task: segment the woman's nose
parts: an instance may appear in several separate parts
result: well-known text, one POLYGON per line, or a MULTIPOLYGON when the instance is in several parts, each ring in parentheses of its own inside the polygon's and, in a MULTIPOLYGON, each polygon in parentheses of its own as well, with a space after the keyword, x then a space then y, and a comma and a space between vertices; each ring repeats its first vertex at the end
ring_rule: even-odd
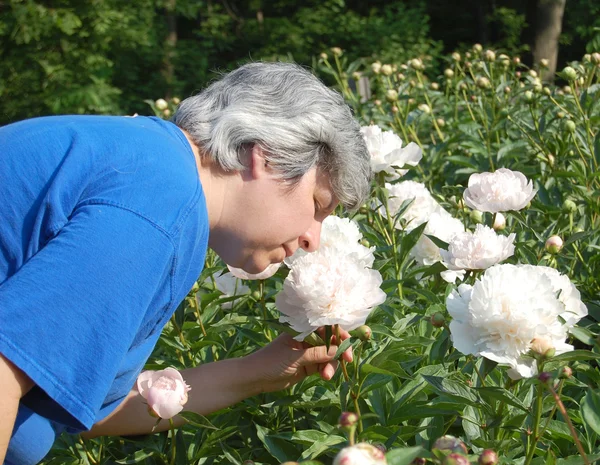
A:
POLYGON ((321 228, 322 222, 314 220, 311 225, 309 229, 303 234, 299 238, 299 246, 307 252, 312 252, 316 251, 319 247, 320 243, 320 238, 321 228))

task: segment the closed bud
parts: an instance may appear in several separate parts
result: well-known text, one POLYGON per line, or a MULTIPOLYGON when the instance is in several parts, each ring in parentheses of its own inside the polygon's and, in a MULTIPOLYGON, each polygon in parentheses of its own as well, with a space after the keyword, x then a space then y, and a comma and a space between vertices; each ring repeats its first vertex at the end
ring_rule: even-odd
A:
POLYGON ((381 100, 377 99, 375 101, 374 99, 374 104, 377 106, 381 106, 382 103, 381 100))
POLYGON ((479 77, 476 82, 477 86, 482 89, 489 89, 491 86, 491 84, 488 78, 486 77, 479 77))
POLYGON ((548 358, 553 356, 555 352, 555 348, 552 340, 547 336, 538 336, 531 341, 531 350, 536 356, 540 356, 544 358, 548 358))
POLYGON ((465 57, 466 59, 470 59, 472 56, 471 52, 467 51, 466 53, 465 51, 465 57))
POLYGON ((548 154, 547 157, 549 166, 552 167, 556 166, 555 165, 555 158, 553 154, 548 154))
POLYGON ((162 111, 168 108, 168 104, 167 101, 161 98, 155 101, 155 105, 157 109, 162 111))
POLYGON ((398 113, 399 112, 399 108, 395 105, 394 104, 391 108, 391 112, 394 114, 398 113))
POLYGON ((257 301, 261 299, 261 293, 257 290, 256 290, 252 292, 251 295, 252 298, 257 301))
POLYGON ((539 381, 545 384, 552 380, 552 374, 548 372, 543 372, 538 375, 538 377, 539 381))
POLYGON ((401 68, 404 72, 405 71, 409 69, 409 66, 408 65, 403 63, 403 64, 400 65, 400 70, 401 68))
POLYGON ((564 126, 566 131, 570 133, 574 133, 576 130, 576 125, 574 121, 570 120, 566 120, 564 126))
POLYGON ((482 45, 478 43, 477 43, 473 45, 473 51, 476 53, 481 53, 483 49, 482 45))
POLYGON ((386 76, 390 76, 393 72, 392 66, 388 64, 383 64, 381 68, 381 73, 386 76))
POLYGON ((343 52, 341 48, 339 47, 333 47, 330 49, 333 54, 338 57, 342 55, 343 52))
POLYGON ((553 235, 546 240, 545 244, 545 248, 548 252, 552 254, 556 254, 562 249, 563 245, 563 241, 559 236, 555 235, 553 235))
POLYGON ((168 117, 171 115, 171 111, 168 108, 164 110, 163 109, 163 113, 164 117, 168 117))
POLYGON ((513 58, 513 62, 515 65, 519 65, 521 62, 520 57, 515 57, 513 58))
POLYGON ((508 68, 510 64, 510 59, 507 55, 503 54, 502 54, 498 56, 498 60, 497 60, 503 68, 508 68))
POLYGON ((428 105, 423 103, 418 105, 418 109, 424 113, 427 114, 431 113, 431 109, 428 105))
POLYGON ((585 65, 586 64, 591 62, 591 54, 586 54, 582 57, 582 61, 585 65))
POLYGON ((480 71, 484 70, 485 69, 485 65, 484 62, 480 61, 477 61, 475 64, 476 69, 480 71))
POLYGON ((578 76, 576 70, 570 66, 566 66, 563 70, 562 72, 565 78, 571 81, 572 81, 576 80, 578 76))
POLYGON ((393 89, 389 89, 386 93, 386 99, 390 102, 394 102, 398 100, 398 93, 397 91, 393 89))
POLYGON ((432 450, 438 450, 444 452, 456 453, 461 454, 467 454, 468 452, 466 445, 459 439, 453 436, 449 435, 445 435, 437 439, 432 446, 432 450))
POLYGON ((400 81, 404 81, 406 78, 406 76, 402 73, 398 73, 397 78, 400 81))
POLYGON ((543 91, 544 95, 549 96, 551 95, 551 89, 548 87, 543 87, 543 91))
POLYGON ((495 215, 493 225, 493 229, 496 231, 500 231, 505 229, 506 225, 506 219, 504 215, 500 212, 497 212, 495 215))
POLYGON ((490 50, 486 50, 484 56, 485 60, 489 62, 494 62, 496 59, 496 55, 494 51, 490 50))
POLYGON ((298 462, 292 461, 288 461, 281 463, 281 465, 299 465, 298 462))
POLYGON ((509 94, 511 92, 511 88, 509 86, 505 86, 504 89, 504 93, 509 94))
POLYGON ((354 330, 350 331, 350 335, 354 337, 356 337, 362 341, 366 341, 370 340, 372 336, 372 332, 371 328, 367 325, 362 325, 360 326, 354 330))
POLYGON ((452 58, 455 62, 459 62, 461 61, 461 57, 460 53, 456 52, 453 52, 451 56, 452 56, 452 58))
POLYGON ((421 59, 419 58, 415 58, 411 60, 410 60, 409 64, 413 69, 418 70, 422 70, 424 69, 424 65, 421 59))
POLYGON ((417 101, 413 98, 409 98, 407 101, 408 105, 411 106, 415 104, 416 102, 417 101))
POLYGON ((452 453, 445 457, 442 462, 443 465, 470 465, 470 463, 468 459, 464 456, 460 454, 452 453))
POLYGON ((536 71, 532 69, 531 68, 528 72, 528 73, 531 77, 536 78, 538 77, 538 75, 537 71, 536 71))
POLYGON ((180 105, 178 104, 182 101, 177 97, 173 97, 171 100, 174 105, 180 105))
POLYGON ((570 213, 574 212, 577 210, 577 206, 573 200, 567 199, 563 202, 562 206, 563 210, 570 213))
POLYGON ((472 67, 472 63, 470 61, 466 61, 465 64, 465 68, 470 69, 472 67))
POLYGON ((353 427, 357 424, 358 420, 358 416, 356 413, 352 412, 342 412, 342 413, 339 418, 339 423, 340 427, 348 429, 349 428, 353 427))
POLYGON ((320 59, 322 60, 326 60, 328 59, 328 55, 327 54, 323 52, 323 53, 320 54, 320 59))
POLYGON ((471 210, 470 214, 469 215, 470 219, 475 223, 479 224, 483 222, 483 214, 481 211, 477 210, 471 210))
POLYGON ((436 122, 440 128, 444 127, 445 125, 446 124, 444 119, 442 118, 438 118, 437 117, 436 122))
POLYGON ((446 323, 446 319, 444 315, 440 312, 437 312, 430 316, 430 321, 432 325, 433 326, 439 328, 444 327, 446 323))
POLYGON ((430 84, 430 85, 431 90, 435 90, 434 91, 439 89, 439 84, 436 82, 434 82, 430 84))
POLYGON ((516 77, 519 78, 523 75, 522 74, 521 71, 516 71, 515 74, 516 77))
POLYGON ((454 75, 454 71, 452 69, 448 68, 444 70, 444 75, 447 79, 451 79, 454 75))
POLYGON ((533 102, 535 98, 533 92, 531 91, 525 91, 523 95, 523 97, 526 103, 531 103, 533 102))
POLYGON ((572 89, 571 87, 567 85, 562 88, 563 93, 568 95, 572 94, 572 89))
POLYGON ((549 65, 549 60, 544 58, 540 60, 540 67, 547 69, 549 65))
POLYGON ((595 52, 591 54, 591 59, 592 63, 597 64, 595 65, 600 65, 600 54, 599 52, 595 52))
POLYGON ((378 61, 372 63, 371 66, 372 71, 376 74, 379 74, 381 70, 382 66, 382 64, 378 61))
POLYGON ((485 449, 481 454, 478 460, 478 465, 497 465, 499 460, 497 454, 494 450, 490 449, 485 449))
POLYGON ((559 371, 559 378, 562 379, 567 379, 571 378, 573 374, 573 370, 568 366, 563 366, 559 371))
POLYGON ((355 81, 359 81, 361 78, 361 73, 359 72, 354 72, 353 71, 352 76, 355 81))
POLYGON ((583 76, 582 76, 577 79, 577 82, 579 86, 584 86, 585 82, 585 80, 583 76))
POLYGON ((559 111, 558 113, 557 111, 557 117, 560 119, 564 119, 566 115, 563 111, 559 111))

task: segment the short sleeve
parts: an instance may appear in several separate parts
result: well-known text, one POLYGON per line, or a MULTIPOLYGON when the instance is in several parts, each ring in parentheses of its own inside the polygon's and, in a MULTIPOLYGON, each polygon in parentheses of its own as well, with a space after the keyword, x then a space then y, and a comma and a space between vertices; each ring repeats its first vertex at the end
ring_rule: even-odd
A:
POLYGON ((139 327, 143 324, 150 306, 169 308, 171 304, 171 280, 174 257, 174 249, 169 236, 147 219, 116 205, 91 204, 76 209, 66 225, 35 255, 14 274, 0 285, 0 352, 26 373, 49 398, 53 407, 47 412, 36 412, 75 429, 90 429, 139 327))

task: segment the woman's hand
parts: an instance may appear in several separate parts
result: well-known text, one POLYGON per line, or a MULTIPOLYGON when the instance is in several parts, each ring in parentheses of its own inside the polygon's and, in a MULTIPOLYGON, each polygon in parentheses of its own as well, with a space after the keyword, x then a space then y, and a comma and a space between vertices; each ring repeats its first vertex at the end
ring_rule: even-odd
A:
MULTIPOLYGON (((262 392, 272 392, 290 387, 306 377, 318 373, 325 380, 329 380, 334 376, 338 363, 334 358, 338 348, 338 344, 351 336, 347 332, 340 329, 340 341, 333 335, 329 351, 324 345, 313 347, 306 343, 297 341, 289 334, 282 334, 268 345, 256 352, 246 357, 245 360, 257 370, 257 377, 262 392)), ((352 351, 350 347, 342 354, 343 361, 352 362, 352 351)), ((324 330, 321 335, 323 338, 324 330)))

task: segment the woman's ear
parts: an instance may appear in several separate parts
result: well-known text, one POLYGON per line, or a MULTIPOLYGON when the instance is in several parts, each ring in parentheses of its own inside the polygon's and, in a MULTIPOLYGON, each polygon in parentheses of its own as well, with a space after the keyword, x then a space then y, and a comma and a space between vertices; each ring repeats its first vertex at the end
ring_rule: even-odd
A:
POLYGON ((252 146, 249 152, 249 166, 250 172, 253 178, 257 179, 264 176, 269 174, 270 170, 267 158, 266 158, 264 149, 260 145, 255 143, 252 146))

